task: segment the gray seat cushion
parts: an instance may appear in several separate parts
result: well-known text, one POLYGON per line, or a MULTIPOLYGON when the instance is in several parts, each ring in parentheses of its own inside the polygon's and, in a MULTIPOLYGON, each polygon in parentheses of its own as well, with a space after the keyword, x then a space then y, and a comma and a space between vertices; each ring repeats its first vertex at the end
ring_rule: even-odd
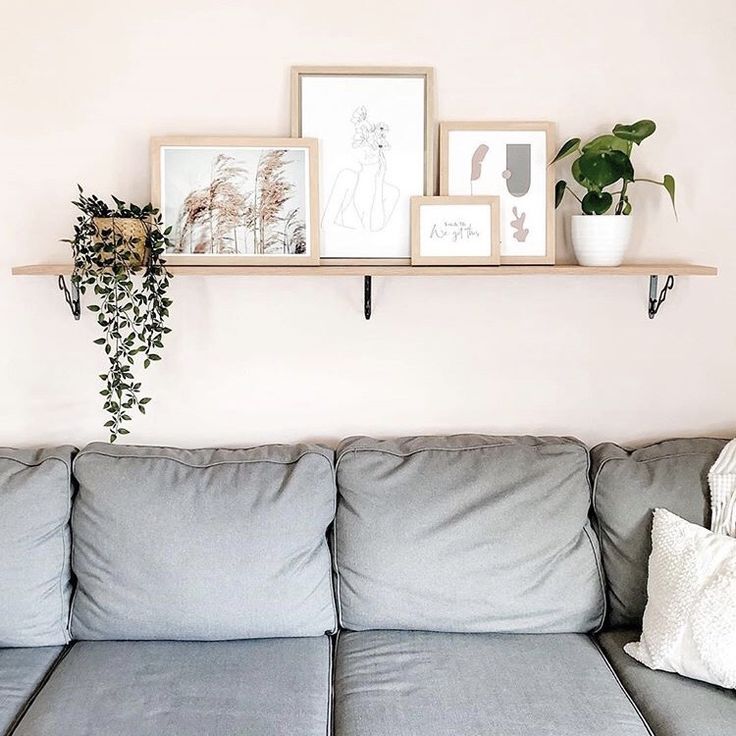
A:
POLYGON ((330 554, 325 533, 335 514, 336 493, 331 450, 309 445, 280 445, 238 450, 190 450, 93 444, 81 451, 73 466, 79 486, 72 517, 74 544, 72 563, 78 582, 72 608, 72 633, 76 640, 114 639, 219 640, 270 637, 322 635, 336 626, 330 554))
POLYGON ((651 734, 594 643, 583 634, 542 635, 462 634, 421 632, 371 631, 342 633, 338 640, 335 671, 335 716, 336 736, 539 736, 644 736, 651 734))
POLYGON ((22 648, 0 649, 0 735, 10 731, 11 727, 19 716, 63 651, 63 647, 38 647, 36 648, 22 648))
POLYGON ((69 641, 68 624, 71 589, 70 570, 70 556, 71 464, 74 447, 58 447, 41 450, 19 450, 0 448, 0 647, 39 647, 65 644, 69 641))
POLYGON ((710 524, 710 505, 707 473, 725 445, 725 440, 709 439, 678 439, 665 441, 635 450, 628 450, 609 443, 598 445, 591 452, 591 472, 593 484, 593 506, 597 521, 607 582, 609 625, 613 627, 640 627, 647 598, 648 559, 651 552, 651 529, 652 511, 660 506, 691 522, 706 526, 710 524))
POLYGON ((657 736, 723 736, 736 733, 736 692, 682 677, 676 674, 651 670, 629 657, 623 650, 625 643, 638 640, 640 633, 636 630, 620 629, 599 634, 599 642, 621 680, 657 736))
POLYGON ((328 732, 330 705, 331 646, 328 637, 273 639, 230 642, 85 642, 75 644, 26 713, 14 736, 226 736, 258 735, 263 736, 325 736, 328 732))
POLYGON ((597 539, 589 524, 590 497, 587 448, 576 440, 564 438, 458 436, 377 440, 365 437, 346 440, 339 446, 336 466, 339 495, 335 534, 338 601, 342 625, 351 630, 396 629, 466 632, 586 632, 602 624, 604 597, 597 539))

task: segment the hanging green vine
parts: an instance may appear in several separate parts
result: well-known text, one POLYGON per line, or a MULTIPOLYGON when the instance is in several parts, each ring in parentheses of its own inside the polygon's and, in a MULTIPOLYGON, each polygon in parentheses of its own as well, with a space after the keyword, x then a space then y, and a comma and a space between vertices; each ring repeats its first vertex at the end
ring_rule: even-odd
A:
POLYGON ((99 392, 104 398, 103 408, 110 418, 103 424, 109 431, 111 443, 129 432, 125 424, 133 420, 131 414, 135 409, 144 414, 151 397, 141 396, 141 384, 134 375, 136 360, 142 356, 144 368, 159 360, 164 338, 172 330, 166 326, 172 302, 167 296, 171 277, 163 257, 169 244, 170 227, 163 231, 161 213, 150 204, 141 207, 113 198, 116 207, 112 208, 96 196, 86 196, 79 185, 79 197, 73 203, 81 212, 74 229, 74 238, 63 241, 71 244, 74 260, 72 280, 82 294, 93 293, 96 301, 86 308, 96 314, 98 324, 104 335, 93 342, 103 347, 108 360, 107 372, 98 375, 105 387, 99 392))

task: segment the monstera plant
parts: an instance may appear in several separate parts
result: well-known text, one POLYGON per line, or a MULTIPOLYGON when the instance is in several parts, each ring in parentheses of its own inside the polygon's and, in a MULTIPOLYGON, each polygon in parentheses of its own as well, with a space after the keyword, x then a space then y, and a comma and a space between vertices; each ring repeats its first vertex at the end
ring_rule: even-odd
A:
MULTIPOLYGON (((580 138, 572 138, 563 144, 554 158, 552 164, 573 156, 570 170, 573 180, 584 191, 578 194, 564 178, 557 182, 555 192, 555 206, 559 207, 568 193, 579 203, 583 216, 600 215, 628 216, 632 213, 631 190, 633 184, 643 182, 661 186, 668 194, 675 209, 675 178, 670 174, 665 174, 661 180, 637 175, 632 158, 633 151, 657 130, 653 120, 644 119, 631 124, 616 124, 611 133, 597 136, 584 144, 580 138)), ((597 222, 583 221, 578 216, 573 218, 571 229, 574 249, 582 265, 620 265, 631 233, 630 219, 605 218, 597 222), (615 252, 602 253, 606 247, 612 248, 615 252)))
POLYGON ((86 308, 95 314, 103 336, 93 341, 103 347, 108 363, 107 370, 99 376, 102 382, 103 407, 109 418, 104 425, 109 431, 110 442, 130 432, 124 425, 132 420, 131 412, 135 409, 144 414, 151 399, 140 395, 141 384, 133 375, 137 358, 142 357, 144 368, 159 360, 164 338, 171 330, 166 324, 172 302, 167 296, 171 275, 167 270, 163 256, 168 244, 169 227, 164 232, 160 212, 149 204, 142 206, 127 203, 113 197, 115 205, 111 207, 98 197, 85 195, 80 185, 77 199, 73 203, 81 212, 74 227, 74 237, 63 241, 71 244, 74 262, 72 282, 82 294, 91 293, 95 301, 86 308))

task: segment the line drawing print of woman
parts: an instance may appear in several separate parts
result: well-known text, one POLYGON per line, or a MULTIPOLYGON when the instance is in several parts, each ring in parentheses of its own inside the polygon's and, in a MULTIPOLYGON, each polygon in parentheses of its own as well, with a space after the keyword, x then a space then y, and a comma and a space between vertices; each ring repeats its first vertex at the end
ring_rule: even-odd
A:
POLYGON ((379 232, 387 226, 394 212, 400 196, 400 188, 386 181, 387 164, 386 152, 391 148, 387 138, 389 127, 384 122, 369 123, 366 106, 359 106, 353 113, 351 120, 354 127, 352 146, 356 153, 356 168, 343 168, 335 178, 322 218, 322 227, 339 226, 355 230, 379 232))

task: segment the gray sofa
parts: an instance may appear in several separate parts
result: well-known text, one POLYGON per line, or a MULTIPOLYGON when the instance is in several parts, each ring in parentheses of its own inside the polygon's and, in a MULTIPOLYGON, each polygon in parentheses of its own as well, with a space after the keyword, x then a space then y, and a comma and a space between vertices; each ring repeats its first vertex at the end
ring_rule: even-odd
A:
POLYGON ((623 644, 637 638, 645 602, 651 509, 661 505, 694 522, 708 523, 707 471, 725 443, 714 439, 673 440, 632 451, 605 443, 590 450, 572 438, 460 436, 379 440, 363 437, 346 439, 335 451, 315 445, 283 445, 237 450, 197 450, 93 444, 84 449, 0 450, 0 734, 22 736, 286 735, 291 736, 588 736, 720 736, 736 732, 735 693, 643 667, 622 652, 623 644))

